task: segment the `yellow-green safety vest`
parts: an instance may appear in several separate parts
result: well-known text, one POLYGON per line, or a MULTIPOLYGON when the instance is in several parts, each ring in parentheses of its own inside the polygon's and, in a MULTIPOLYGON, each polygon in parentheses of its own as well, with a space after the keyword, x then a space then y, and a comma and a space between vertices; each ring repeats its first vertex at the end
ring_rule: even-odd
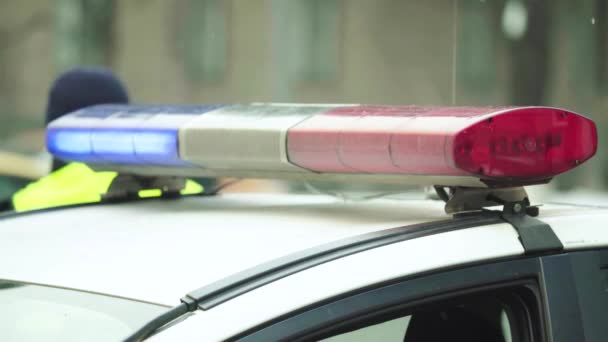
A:
MULTIPOLYGON (((12 201, 15 211, 24 211, 76 204, 99 202, 110 186, 113 180, 117 176, 117 172, 98 172, 81 163, 70 163, 48 175, 18 191, 13 196, 12 201)), ((194 194, 203 192, 203 187, 192 180, 187 180, 185 188, 180 193, 185 194, 194 194)), ((158 197, 162 194, 160 189, 141 190, 138 195, 143 198, 150 197, 158 197)))

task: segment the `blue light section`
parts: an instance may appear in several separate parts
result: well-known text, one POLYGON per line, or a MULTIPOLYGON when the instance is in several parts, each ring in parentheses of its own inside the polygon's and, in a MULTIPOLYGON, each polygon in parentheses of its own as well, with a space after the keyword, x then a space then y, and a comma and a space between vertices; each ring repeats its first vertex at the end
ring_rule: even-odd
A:
POLYGON ((180 160, 178 149, 178 135, 177 130, 147 130, 125 129, 88 129, 56 128, 48 130, 47 137, 47 145, 50 153, 61 159, 97 164, 146 164, 163 166, 164 165, 188 165, 180 160))
POLYGON ((179 158, 178 141, 178 130, 147 130, 133 133, 135 153, 141 161, 149 164, 172 165, 183 165, 187 164, 179 158))
POLYGON ((87 130, 71 130, 67 131, 59 131, 55 132, 53 140, 54 142, 54 149, 69 154, 90 154, 91 150, 90 137, 90 132, 87 130))
POLYGON ((146 131, 148 132, 136 132, 134 136, 135 140, 135 147, 137 155, 162 155, 176 152, 176 131, 156 131, 152 132, 146 131))
POLYGON ((88 162, 95 159, 92 155, 92 149, 90 139, 90 131, 87 129, 49 129, 47 133, 47 147, 50 153, 61 159, 88 162))
POLYGON ((120 155, 134 155, 133 138, 133 133, 128 131, 118 130, 92 130, 91 135, 92 151, 97 155, 113 154, 120 155))
POLYGON ((133 134, 131 131, 119 129, 96 129, 91 131, 91 142, 93 155, 94 155, 102 160, 113 163, 138 164, 139 162, 135 156, 133 140, 133 134))

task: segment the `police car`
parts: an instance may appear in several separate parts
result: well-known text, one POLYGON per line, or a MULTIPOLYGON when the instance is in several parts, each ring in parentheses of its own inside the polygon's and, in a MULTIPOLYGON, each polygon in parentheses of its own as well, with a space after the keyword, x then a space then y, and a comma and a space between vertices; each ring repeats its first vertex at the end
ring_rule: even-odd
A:
POLYGON ((290 340, 355 341, 606 341, 608 337, 608 209, 599 207, 533 202, 523 186, 544 183, 590 159, 597 150, 597 133, 593 121, 570 111, 546 107, 448 107, 254 104, 223 106, 144 106, 108 105, 85 108, 54 121, 48 126, 47 145, 52 155, 70 161, 83 162, 95 169, 120 172, 101 203, 2 215, 0 225, 0 340, 126 341, 281 341, 290 340), (178 196, 186 178, 223 176, 342 182, 348 184, 433 185, 438 198, 385 198, 346 200, 324 195, 268 194, 217 194, 178 196), (132 194, 152 188, 162 192, 162 197, 144 200, 132 194))

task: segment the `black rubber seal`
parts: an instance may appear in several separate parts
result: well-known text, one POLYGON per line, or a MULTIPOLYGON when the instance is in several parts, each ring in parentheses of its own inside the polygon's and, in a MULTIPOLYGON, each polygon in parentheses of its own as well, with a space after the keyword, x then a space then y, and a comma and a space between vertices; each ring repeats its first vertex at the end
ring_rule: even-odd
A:
POLYGON ((496 263, 480 265, 405 278, 395 283, 367 290, 323 303, 318 303, 295 314, 291 313, 250 329, 229 339, 229 341, 282 341, 315 340, 319 337, 323 338, 324 332, 327 328, 335 328, 349 321, 360 319, 364 320, 373 314, 396 309, 400 306, 420 306, 426 301, 435 302, 443 295, 453 297, 467 293, 483 292, 483 289, 510 287, 516 284, 531 284, 535 288, 540 270, 538 259, 533 257, 524 259, 503 261, 496 263))
POLYGON ((188 294, 182 301, 196 301, 200 309, 207 310, 238 296, 287 276, 330 261, 350 255, 394 243, 455 230, 494 224, 502 222, 500 215, 492 213, 483 213, 477 215, 411 225, 369 233, 329 243, 289 255, 248 269, 196 290, 188 294))

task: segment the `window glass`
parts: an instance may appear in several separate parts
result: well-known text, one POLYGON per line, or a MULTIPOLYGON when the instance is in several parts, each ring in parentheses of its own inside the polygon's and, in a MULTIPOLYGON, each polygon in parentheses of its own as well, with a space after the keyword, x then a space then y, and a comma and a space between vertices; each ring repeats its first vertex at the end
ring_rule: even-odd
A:
POLYGON ((119 298, 65 289, 0 280, 0 333, 2 341, 115 341, 123 339, 136 329, 165 311, 166 307, 119 298))
POLYGON ((512 310, 511 305, 495 298, 487 298, 483 300, 477 298, 458 302, 452 301, 414 309, 411 313, 395 318, 394 314, 379 324, 376 319, 372 324, 360 326, 352 330, 320 340, 326 342, 366 341, 411 342, 461 341, 471 342, 475 341, 492 342, 514 342, 512 336, 525 336, 525 327, 517 327, 516 322, 511 322, 509 312, 523 312, 519 310, 512 310), (517 334, 512 334, 513 327, 518 329, 517 334))
POLYGON ((322 340, 328 342, 367 341, 402 342, 410 320, 411 316, 406 316, 369 326, 346 333, 338 335, 322 340))

